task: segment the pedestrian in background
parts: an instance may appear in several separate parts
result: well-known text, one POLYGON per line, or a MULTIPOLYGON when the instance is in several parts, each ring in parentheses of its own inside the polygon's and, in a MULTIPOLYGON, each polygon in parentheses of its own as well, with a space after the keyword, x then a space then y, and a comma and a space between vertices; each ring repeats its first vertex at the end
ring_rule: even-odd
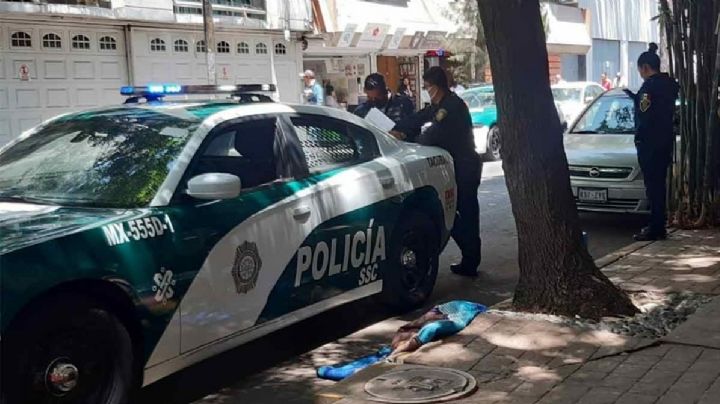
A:
POLYGON ((306 70, 301 76, 304 82, 303 99, 304 104, 314 105, 318 105, 320 106, 324 105, 324 92, 321 84, 317 83, 315 76, 315 73, 311 70, 306 70))
POLYGON ((410 85, 410 81, 408 77, 403 77, 403 79, 398 89, 397 93, 405 96, 411 99, 414 98, 414 95, 410 85))
POLYGON ((623 79, 621 72, 617 72, 617 73, 613 82, 613 87, 616 88, 621 88, 626 86, 626 85, 623 79))
POLYGON ((602 72, 600 83, 603 88, 607 91, 611 90, 613 87, 612 88, 612 83, 605 72, 603 74, 602 72))
POLYGON ((383 75, 379 73, 372 73, 365 78, 364 85, 364 89, 367 100, 358 106, 353 113, 356 115, 364 118, 372 108, 376 108, 382 112, 396 124, 410 115, 414 113, 414 106, 411 99, 401 94, 394 94, 390 92, 387 86, 383 75))
POLYGON ((649 225, 633 237, 638 241, 666 239, 666 184, 668 168, 671 162, 675 138, 673 130, 673 121, 675 106, 679 90, 678 83, 666 73, 660 73, 660 59, 657 53, 658 47, 655 43, 651 43, 648 50, 640 55, 637 62, 638 70, 644 82, 637 95, 628 90, 624 91, 635 100, 635 124, 636 128, 635 141, 639 162, 643 175, 647 197, 650 203, 651 215, 649 225))
POLYGON ((339 109, 340 107, 336 99, 334 86, 330 85, 332 84, 327 84, 325 87, 325 106, 339 109))
POLYGON ((425 145, 441 147, 449 152, 454 162, 457 190, 457 211, 451 235, 461 250, 462 262, 451 265, 451 271, 456 274, 466 276, 477 276, 481 257, 481 241, 479 231, 479 218, 478 189, 480 181, 482 163, 475 149, 471 118, 467 105, 459 96, 450 90, 448 76, 441 67, 431 67, 423 76, 424 86, 430 98, 431 105, 398 123, 392 134, 398 139, 416 142, 425 145), (420 130, 428 122, 429 126, 424 131, 420 130))

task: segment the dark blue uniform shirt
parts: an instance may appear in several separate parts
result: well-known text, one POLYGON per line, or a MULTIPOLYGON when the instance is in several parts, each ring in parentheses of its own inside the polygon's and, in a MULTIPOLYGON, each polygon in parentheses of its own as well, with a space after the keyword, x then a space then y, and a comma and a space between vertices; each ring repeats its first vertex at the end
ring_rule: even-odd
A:
POLYGON ((635 143, 653 150, 670 152, 674 143, 673 122, 676 101, 678 97, 679 86, 675 80, 665 73, 658 73, 645 81, 638 93, 633 96, 635 103, 635 122, 636 130, 635 143))
POLYGON ((377 106, 371 103, 367 102, 362 103, 354 110, 354 114, 363 118, 367 115, 372 108, 376 108, 382 112, 396 124, 414 113, 414 106, 412 100, 405 96, 398 94, 394 94, 389 98, 387 103, 383 106, 377 106))

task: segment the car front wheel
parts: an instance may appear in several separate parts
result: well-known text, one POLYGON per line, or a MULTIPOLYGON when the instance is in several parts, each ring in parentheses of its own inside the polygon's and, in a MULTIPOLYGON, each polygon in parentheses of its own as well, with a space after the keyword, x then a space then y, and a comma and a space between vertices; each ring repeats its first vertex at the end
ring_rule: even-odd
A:
POLYGON ((391 308, 400 311, 408 311, 416 308, 423 304, 430 296, 434 287, 437 276, 439 257, 439 238, 432 222, 427 216, 419 212, 413 211, 401 218, 399 225, 394 229, 389 258, 389 264, 384 277, 384 283, 382 297, 383 302, 391 308))
POLYGON ((90 300, 71 296, 64 297, 45 302, 39 309, 27 312, 3 342, 2 363, 4 404, 25 403, 60 404, 80 403, 87 404, 127 404, 134 385, 133 370, 133 351, 130 337, 126 329, 115 316, 90 300))
POLYGON ((486 152, 482 158, 486 161, 497 161, 501 159, 500 151, 501 149, 501 143, 499 131, 497 126, 493 126, 489 131, 488 134, 486 152))

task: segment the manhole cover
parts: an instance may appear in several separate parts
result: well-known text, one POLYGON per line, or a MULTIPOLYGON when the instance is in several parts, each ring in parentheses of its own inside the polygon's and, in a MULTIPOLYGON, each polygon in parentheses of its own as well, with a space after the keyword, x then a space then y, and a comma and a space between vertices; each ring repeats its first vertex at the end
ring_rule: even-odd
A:
POLYGON ((365 390, 371 397, 373 401, 389 403, 427 403, 452 400, 465 396, 475 390, 477 383, 473 376, 465 372, 453 369, 418 366, 416 367, 405 367, 387 372, 368 381, 365 386, 365 390))

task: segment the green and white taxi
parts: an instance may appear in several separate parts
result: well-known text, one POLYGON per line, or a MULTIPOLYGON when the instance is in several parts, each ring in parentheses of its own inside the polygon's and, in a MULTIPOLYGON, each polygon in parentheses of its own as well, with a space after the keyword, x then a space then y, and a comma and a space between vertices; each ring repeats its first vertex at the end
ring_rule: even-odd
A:
POLYGON ((447 242, 456 210, 454 171, 451 157, 444 150, 400 142, 359 118, 339 110, 268 102, 252 95, 253 103, 234 85, 218 89, 236 94, 228 99, 168 101, 165 93, 193 93, 193 86, 166 86, 122 89, 131 99, 124 105, 62 115, 29 130, 0 151, 0 335, 3 403, 126 403, 137 389, 204 359, 334 307, 374 294, 399 310, 417 306, 429 297, 436 279, 439 253, 447 242))

